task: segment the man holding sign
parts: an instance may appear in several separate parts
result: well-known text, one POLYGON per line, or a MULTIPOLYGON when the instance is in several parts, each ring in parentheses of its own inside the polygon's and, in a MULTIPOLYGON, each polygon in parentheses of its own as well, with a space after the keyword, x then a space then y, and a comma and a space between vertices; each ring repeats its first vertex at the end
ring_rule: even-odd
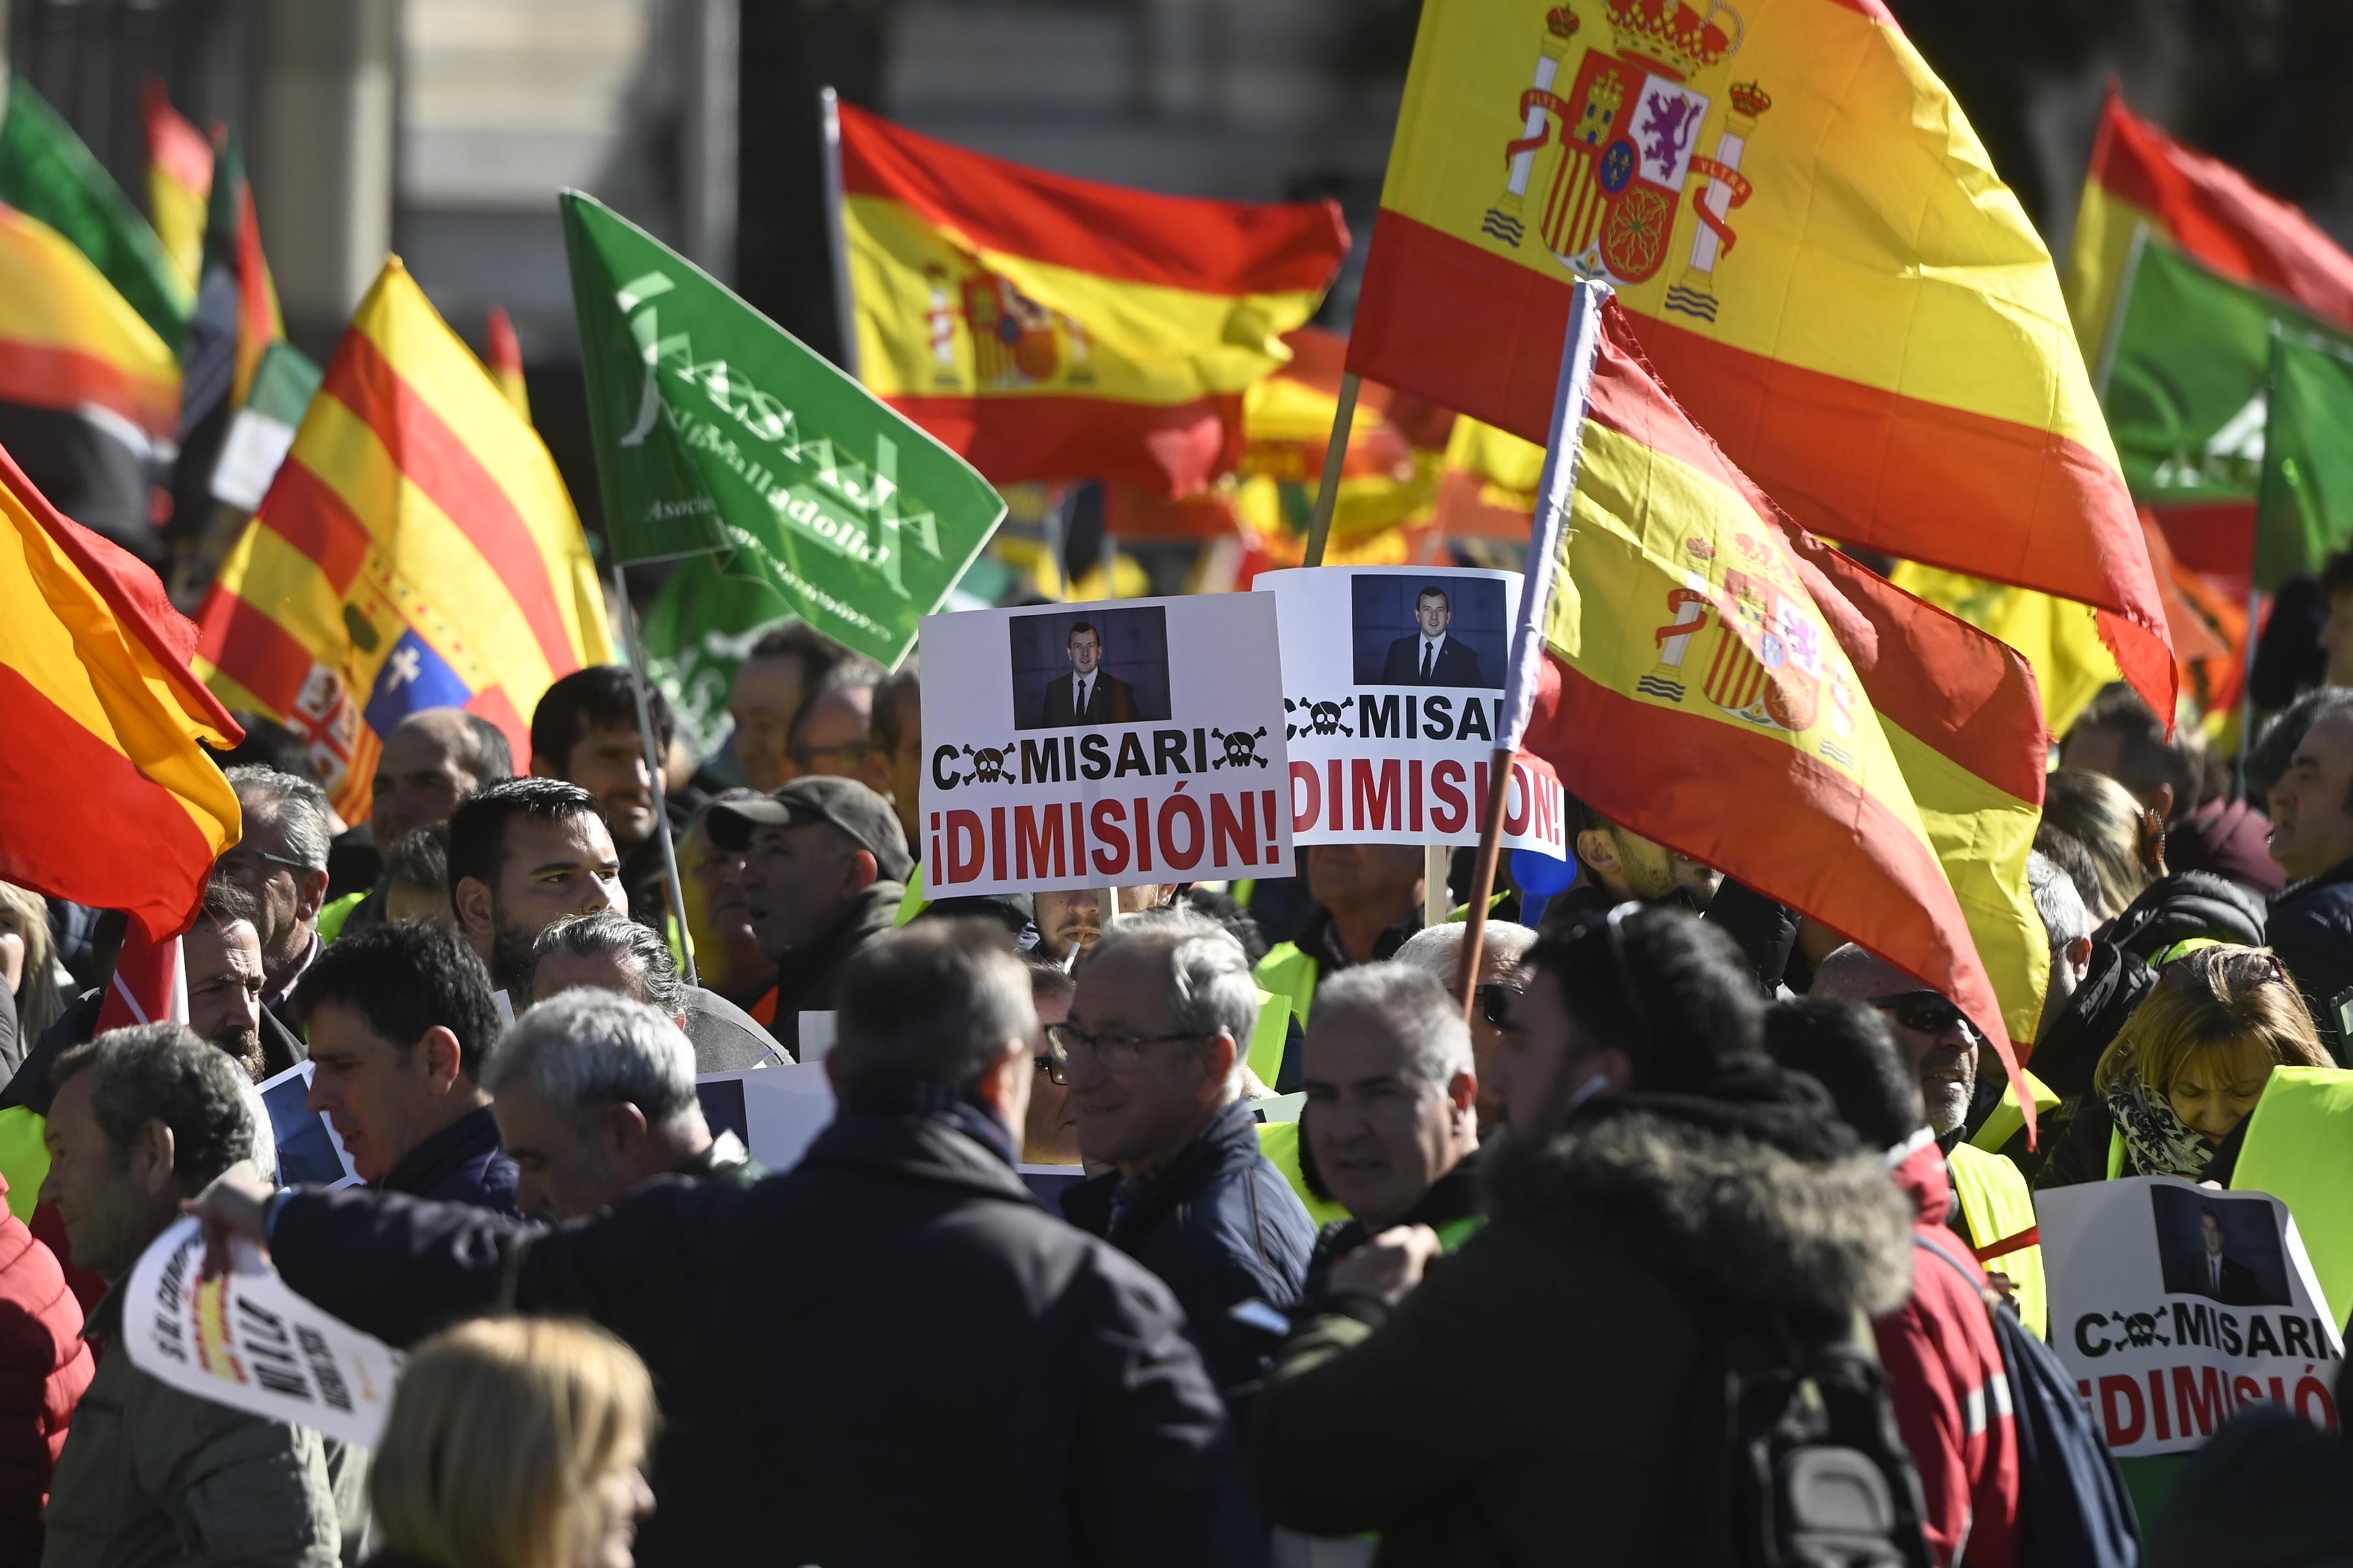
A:
MULTIPOLYGON (((58 1464, 46 1518, 45 1564, 65 1568, 142 1568, 170 1563, 227 1563, 336 1568, 342 1544, 325 1444, 315 1429, 262 1419, 177 1390, 139 1368, 121 1344, 101 1361, 58 1464)), ((52 1159, 41 1197, 60 1212, 76 1261, 115 1285, 90 1319, 88 1337, 121 1340, 125 1281, 149 1244, 179 1218, 181 1205, 254 1154, 257 1138, 238 1064, 182 1025, 155 1024, 113 1031, 59 1057, 49 1070, 55 1095, 44 1133, 52 1159)), ((209 1348, 200 1343, 183 1352, 202 1357, 209 1348)), ((243 1377, 232 1363, 220 1375, 243 1377)))

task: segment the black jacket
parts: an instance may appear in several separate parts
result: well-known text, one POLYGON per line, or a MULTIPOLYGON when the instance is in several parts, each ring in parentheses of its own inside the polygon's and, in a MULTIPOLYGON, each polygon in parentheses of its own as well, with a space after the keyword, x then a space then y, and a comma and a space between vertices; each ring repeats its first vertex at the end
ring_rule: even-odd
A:
POLYGON ((1230 1399, 1245 1394, 1264 1372, 1271 1347, 1261 1332, 1231 1321, 1230 1309, 1253 1298, 1285 1311, 1300 1300, 1316 1237, 1314 1223, 1282 1175, 1261 1152, 1254 1117, 1247 1102, 1237 1101, 1124 1201, 1119 1197, 1124 1180, 1114 1172, 1086 1182, 1064 1195, 1063 1214, 1074 1226, 1108 1240, 1166 1281, 1185 1312, 1187 1331, 1218 1386, 1230 1399))
POLYGON ((387 1172, 378 1184, 385 1192, 484 1208, 504 1215, 514 1215, 517 1166, 502 1151, 498 1126, 491 1108, 485 1104, 417 1143, 387 1172))
POLYGON ((2348 1058, 2332 1001, 2353 984, 2353 859, 2316 876, 2290 885, 2270 900, 2269 943, 2296 982, 2317 1023, 2322 1040, 2340 1066, 2348 1058))
MULTIPOLYGON (((1424 1225, 1436 1230, 1484 1211, 1479 1175, 1481 1151, 1475 1149, 1430 1185, 1419 1202, 1394 1224, 1403 1226, 1424 1225)), ((1309 1267, 1303 1299, 1314 1303, 1324 1296, 1331 1264, 1369 1239, 1368 1226, 1354 1217, 1326 1225, 1318 1235, 1309 1267)))
POLYGON ((1421 684, 1455 688, 1482 688, 1488 686, 1476 652, 1449 633, 1439 648, 1431 674, 1426 679, 1419 670, 1421 635, 1418 632, 1394 640, 1387 652, 1382 677, 1382 684, 1421 684))
POLYGON ((879 880, 861 892, 828 930, 784 956, 777 971, 776 1008, 769 1032, 797 1058, 798 1037, 797 1014, 802 1011, 824 1011, 835 1008, 842 967, 859 949, 893 929, 906 889, 901 881, 879 880))
POLYGON ((2029 1065, 2039 1079, 2063 1100, 2072 1100, 2090 1095, 2098 1061, 2115 1037, 2156 984, 2156 973, 2146 963, 2107 942, 2094 939, 2086 975, 2033 1046, 2029 1065))
POLYGON ((1099 668, 1090 687, 1085 712, 1075 711, 1075 674, 1064 674, 1049 682, 1043 696, 1039 726, 1050 728, 1134 722, 1142 718, 1133 686, 1099 668))
POLYGON ((1224 1415, 1165 1288, 1124 1257, 1044 1214, 1004 1159, 944 1119, 843 1111, 793 1171, 750 1186, 662 1180, 628 1196, 609 1215, 537 1235, 488 1216, 352 1192, 304 1193, 288 1201, 272 1233, 272 1255, 291 1287, 347 1321, 404 1344, 448 1318, 498 1305, 591 1317, 633 1345, 655 1374, 665 1418, 650 1471, 659 1507, 640 1529, 636 1559, 647 1568, 751 1563, 856 1568, 1053 1568, 1065 1564, 1258 1565, 1266 1548, 1241 1493, 1224 1415))
POLYGON ((2184 939, 2207 938, 2236 945, 2263 946, 2268 924, 2264 895, 2211 872, 2179 870, 2152 883, 2098 935, 2146 962, 2154 963, 2162 952, 2184 939))

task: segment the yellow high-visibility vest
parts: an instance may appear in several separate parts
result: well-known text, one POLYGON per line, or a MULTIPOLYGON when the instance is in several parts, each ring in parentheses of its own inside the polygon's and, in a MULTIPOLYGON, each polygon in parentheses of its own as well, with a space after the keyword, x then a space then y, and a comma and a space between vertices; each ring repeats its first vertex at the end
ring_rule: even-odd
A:
POLYGON ((2047 1338, 2047 1290, 2043 1258, 2031 1194, 2021 1172, 2010 1160, 1964 1142, 1954 1148, 1947 1159, 1975 1254, 1985 1268, 2010 1277, 2021 1323, 2040 1338, 2047 1338))
POLYGON ((2289 1207, 2334 1321, 2342 1321, 2353 1298, 2353 1070, 2329 1068, 2280 1067, 2274 1070, 2250 1121, 2230 1185, 2234 1189, 2262 1191, 2280 1199, 2289 1207))
POLYGON ((1348 1211, 1335 1202, 1314 1195, 1306 1185, 1301 1164, 1300 1146, 1301 1128, 1296 1121, 1263 1121, 1256 1126, 1262 1153, 1275 1165, 1304 1205, 1317 1227, 1350 1217, 1348 1211))
POLYGON ((1298 1016, 1303 1028, 1306 1026, 1319 978, 1320 965, 1317 959, 1293 942, 1284 942, 1272 947, 1254 969, 1254 978, 1261 990, 1286 998, 1290 1011, 1298 1016))
MULTIPOLYGON (((2024 1128, 2024 1118, 2014 1084, 2005 1087, 2000 1100, 1968 1142, 1977 1148, 1990 1152, 1998 1152, 2024 1128)), ((2062 1098, 2029 1071, 2021 1072, 2033 1098, 2038 1121, 2058 1108, 2062 1098)))

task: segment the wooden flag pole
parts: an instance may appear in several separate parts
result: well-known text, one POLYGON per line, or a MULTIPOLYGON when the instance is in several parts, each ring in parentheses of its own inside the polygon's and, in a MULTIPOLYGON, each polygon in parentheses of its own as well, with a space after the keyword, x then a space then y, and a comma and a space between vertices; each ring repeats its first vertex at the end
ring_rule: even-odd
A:
POLYGON ((1499 747, 1493 754, 1489 796, 1473 872, 1457 982, 1459 1000, 1467 1019, 1472 1016, 1477 979, 1482 966, 1489 906, 1493 895, 1514 750, 1499 747))
POLYGON ((1321 566, 1324 562, 1348 443, 1351 436, 1360 385, 1359 378, 1353 374, 1344 374, 1314 511, 1304 559, 1305 566, 1321 566))
POLYGON ((863 382, 854 300, 848 265, 839 97, 831 85, 820 88, 819 100, 826 203, 825 213, 840 349, 836 363, 853 378, 863 382))
POLYGON ((615 609, 623 626, 644 757, 649 770, 654 821, 662 851, 670 904, 678 921, 685 984, 700 986, 691 932, 686 924, 682 884, 666 806, 665 771, 666 758, 660 755, 652 729, 642 656, 634 611, 628 595, 623 564, 617 560, 611 570, 615 609))

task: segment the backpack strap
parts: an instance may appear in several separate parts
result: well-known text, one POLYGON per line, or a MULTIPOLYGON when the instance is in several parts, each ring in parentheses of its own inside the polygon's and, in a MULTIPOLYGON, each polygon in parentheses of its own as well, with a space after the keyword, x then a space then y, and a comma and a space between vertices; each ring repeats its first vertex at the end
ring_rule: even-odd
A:
POLYGON ((1972 1291, 1982 1300, 1989 1311, 2001 1310, 2000 1293, 1987 1285, 1940 1242, 1915 1230, 1914 1239, 1916 1247, 1934 1253, 1963 1278, 1972 1291))

